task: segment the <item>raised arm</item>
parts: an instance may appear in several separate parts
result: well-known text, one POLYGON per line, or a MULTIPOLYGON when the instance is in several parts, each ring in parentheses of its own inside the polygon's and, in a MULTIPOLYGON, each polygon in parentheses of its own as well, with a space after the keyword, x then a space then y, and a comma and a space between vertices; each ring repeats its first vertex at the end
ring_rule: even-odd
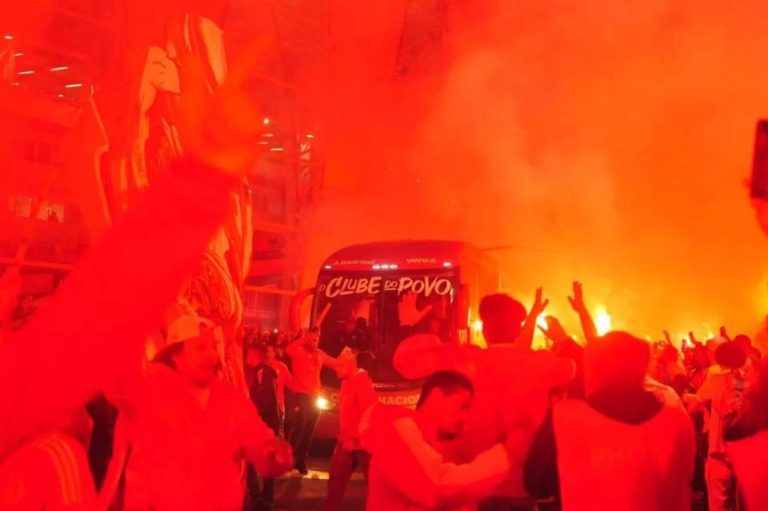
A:
POLYGON ((26 327, 9 337, 0 348, 0 454, 26 435, 49 424, 85 402, 104 386, 127 370, 139 368, 146 336, 161 322, 164 308, 172 302, 183 282, 197 267, 206 244, 226 215, 229 191, 238 181, 196 161, 188 160, 174 164, 134 205, 122 219, 84 254, 51 301, 37 313, 26 327))
POLYGON ((543 288, 537 288, 534 302, 524 322, 516 343, 521 346, 531 347, 537 323, 538 317, 543 313, 549 302, 549 300, 543 300, 543 288))
POLYGON ((582 284, 579 282, 573 282, 573 296, 568 297, 570 303, 575 312, 578 314, 586 342, 590 342, 598 337, 597 329, 584 301, 582 284))
POLYGON ((211 99, 196 101, 189 111, 182 111, 179 126, 195 143, 190 146, 191 157, 174 163, 141 194, 122 218, 88 248, 51 301, 39 311, 26 327, 9 337, 0 347, 0 456, 25 438, 56 423, 127 372, 140 367, 146 338, 162 321, 166 307, 172 303, 182 284, 198 266, 205 247, 217 228, 228 216, 230 193, 253 167, 262 151, 258 145, 259 129, 252 121, 258 110, 241 87, 263 53, 264 44, 243 53, 244 57, 231 68, 230 78, 211 99))

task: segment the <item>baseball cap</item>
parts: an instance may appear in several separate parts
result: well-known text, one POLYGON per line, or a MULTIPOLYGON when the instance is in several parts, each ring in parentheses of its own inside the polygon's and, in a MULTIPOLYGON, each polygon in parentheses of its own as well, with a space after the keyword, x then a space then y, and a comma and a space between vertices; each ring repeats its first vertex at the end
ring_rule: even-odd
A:
POLYGON ((176 318, 169 324, 166 337, 166 347, 199 337, 202 333, 204 328, 213 330, 216 326, 212 321, 194 314, 186 314, 176 318))

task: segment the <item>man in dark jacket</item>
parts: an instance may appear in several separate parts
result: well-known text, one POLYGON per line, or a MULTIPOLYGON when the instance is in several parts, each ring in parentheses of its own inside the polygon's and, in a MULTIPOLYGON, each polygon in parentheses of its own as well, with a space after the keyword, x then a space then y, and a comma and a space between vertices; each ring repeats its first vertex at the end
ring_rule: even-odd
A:
MULTIPOLYGON (((267 362, 267 344, 257 344, 249 346, 246 360, 249 385, 249 394, 261 417, 269 428, 278 436, 283 435, 281 415, 277 393, 277 384, 278 374, 267 362)), ((265 477, 260 493, 258 489, 258 482, 256 478, 256 472, 250 464, 247 469, 247 480, 249 501, 246 505, 248 509, 258 509, 272 504, 274 497, 274 479, 265 477)))

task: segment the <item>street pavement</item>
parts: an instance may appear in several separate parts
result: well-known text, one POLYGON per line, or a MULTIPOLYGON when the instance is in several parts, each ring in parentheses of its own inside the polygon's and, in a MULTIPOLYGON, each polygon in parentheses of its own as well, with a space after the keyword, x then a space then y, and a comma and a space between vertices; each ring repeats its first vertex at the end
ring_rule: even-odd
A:
MULTIPOLYGON (((309 511, 322 510, 327 490, 328 470, 328 459, 313 459, 308 463, 310 471, 308 475, 302 478, 295 472, 276 481, 275 488, 275 511, 309 511)), ((365 506, 366 483, 361 472, 355 472, 345 494, 343 511, 363 511, 365 506)))

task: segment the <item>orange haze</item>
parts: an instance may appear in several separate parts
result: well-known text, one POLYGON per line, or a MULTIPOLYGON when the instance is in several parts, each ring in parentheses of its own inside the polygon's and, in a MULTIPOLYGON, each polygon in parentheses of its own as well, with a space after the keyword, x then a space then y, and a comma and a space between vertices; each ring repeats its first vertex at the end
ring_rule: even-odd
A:
POLYGON ((752 216, 743 180, 748 177, 755 119, 768 115, 768 6, 763 2, 590 1, 450 2, 446 70, 442 76, 392 77, 404 2, 353 2, 338 0, 335 5, 332 116, 327 132, 329 157, 324 198, 314 219, 310 275, 328 252, 345 244, 389 238, 421 237, 466 239, 482 247, 513 245, 517 248, 495 252, 503 270, 503 288, 528 303, 537 284, 553 299, 550 310, 575 327, 565 297, 574 278, 584 281, 588 303, 607 306, 615 327, 658 338, 663 327, 677 335, 692 329, 700 337, 726 323, 732 332, 753 333, 768 308, 768 246, 752 216))

